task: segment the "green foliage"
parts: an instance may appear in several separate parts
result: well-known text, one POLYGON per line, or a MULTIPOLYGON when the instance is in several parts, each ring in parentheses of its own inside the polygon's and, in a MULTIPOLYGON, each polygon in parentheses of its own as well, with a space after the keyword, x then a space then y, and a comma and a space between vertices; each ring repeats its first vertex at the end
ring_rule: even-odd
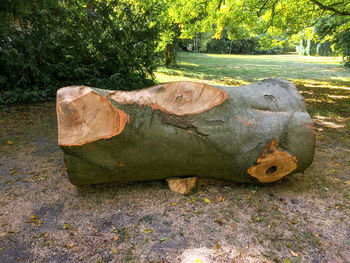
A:
POLYGON ((219 39, 213 38, 213 32, 205 33, 201 34, 200 41, 200 51, 202 52, 216 54, 280 54, 284 53, 288 51, 285 43, 286 49, 282 48, 280 44, 286 42, 280 41, 276 42, 272 41, 268 43, 265 40, 268 38, 264 35, 257 37, 239 39, 235 39, 231 40, 228 36, 229 34, 226 29, 222 34, 222 37, 219 39))
POLYGON ((339 50, 340 50, 343 57, 343 64, 348 67, 350 67, 350 30, 344 32, 340 35, 336 45, 339 50))
POLYGON ((2 66, 0 72, 0 104, 43 100, 54 97, 57 88, 67 85, 80 84, 111 89, 132 89, 141 88, 152 83, 151 77, 157 61, 155 50, 159 32, 159 27, 156 17, 160 10, 159 5, 151 0, 137 1, 128 0, 122 1, 113 0, 107 1, 82 0, 78 1, 36 0, 29 1, 23 0, 5 0, 1 10, 0 62, 2 66))

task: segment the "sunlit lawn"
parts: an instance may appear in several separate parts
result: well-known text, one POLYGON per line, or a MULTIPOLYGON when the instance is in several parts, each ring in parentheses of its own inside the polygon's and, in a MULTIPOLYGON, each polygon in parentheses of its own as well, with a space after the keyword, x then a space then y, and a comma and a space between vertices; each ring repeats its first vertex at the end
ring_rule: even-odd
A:
POLYGON ((170 68, 160 67, 156 73, 156 77, 159 82, 163 82, 179 80, 183 79, 197 81, 203 81, 207 83, 233 86, 250 83, 265 78, 282 78, 290 80, 310 80, 322 82, 334 82, 350 86, 350 70, 340 66, 341 57, 311 57, 292 55, 225 55, 203 54, 182 52, 178 54, 177 62, 177 66, 170 68))
POLYGON ((304 97, 310 113, 315 118, 320 118, 329 126, 333 124, 321 118, 335 117, 343 124, 337 124, 346 129, 346 120, 350 115, 350 69, 340 66, 341 58, 337 57, 312 57, 293 55, 221 55, 180 52, 177 58, 177 65, 171 68, 159 67, 155 74, 157 82, 164 82, 184 80, 203 82, 214 85, 237 86, 251 83, 266 78, 282 78, 292 81, 298 88, 304 97))

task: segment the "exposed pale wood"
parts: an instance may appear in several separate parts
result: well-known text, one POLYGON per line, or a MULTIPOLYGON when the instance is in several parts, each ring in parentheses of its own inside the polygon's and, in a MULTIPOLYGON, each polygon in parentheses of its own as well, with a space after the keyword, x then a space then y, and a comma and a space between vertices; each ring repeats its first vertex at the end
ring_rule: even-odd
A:
POLYGON ((64 146, 73 146, 82 145, 92 141, 109 138, 117 135, 121 133, 125 125, 128 120, 128 116, 122 111, 116 108, 103 96, 97 93, 90 88, 85 86, 72 86, 59 89, 57 93, 57 103, 58 137, 59 145, 64 146))
POLYGON ((297 167, 297 159, 295 156, 293 157, 289 154, 285 152, 277 150, 278 142, 273 140, 267 144, 264 150, 260 156, 257 161, 257 165, 250 167, 247 171, 250 175, 256 178, 263 183, 273 182, 278 180, 294 171, 297 167))
POLYGON ((196 185, 197 179, 197 177, 188 177, 184 178, 173 178, 167 179, 168 185, 171 191, 176 192, 182 194, 189 194, 193 189, 196 185))
POLYGON ((141 106, 149 106, 154 109, 158 109, 164 112, 181 116, 191 114, 197 114, 208 110, 217 105, 221 104, 227 97, 227 95, 225 91, 200 83, 180 81, 182 82, 172 82, 137 91, 116 91, 110 94, 110 98, 121 104, 131 104, 135 103, 141 106))

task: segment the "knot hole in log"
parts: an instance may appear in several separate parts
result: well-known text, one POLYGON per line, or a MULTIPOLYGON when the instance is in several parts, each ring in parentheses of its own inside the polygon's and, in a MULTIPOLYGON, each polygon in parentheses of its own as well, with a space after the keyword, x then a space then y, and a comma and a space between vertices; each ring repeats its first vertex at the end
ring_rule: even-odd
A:
POLYGON ((278 150, 277 145, 278 147, 278 141, 273 140, 267 144, 257 160, 257 165, 250 167, 247 171, 247 173, 256 178, 261 182, 265 183, 272 182, 276 181, 289 174, 297 168, 297 160, 296 156, 292 156, 285 152, 278 150))
POLYGON ((266 170, 266 174, 269 175, 275 173, 277 171, 277 167, 276 166, 272 166, 266 170))

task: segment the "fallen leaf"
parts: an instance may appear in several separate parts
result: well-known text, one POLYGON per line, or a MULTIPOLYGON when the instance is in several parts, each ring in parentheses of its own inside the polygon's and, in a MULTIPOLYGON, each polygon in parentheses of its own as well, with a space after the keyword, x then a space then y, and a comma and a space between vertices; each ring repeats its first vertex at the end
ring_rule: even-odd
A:
POLYGON ((119 238, 119 236, 116 236, 112 239, 115 241, 117 241, 119 238))
POLYGON ((5 248, 3 247, 1 247, 0 250, 1 251, 5 248))
POLYGON ((204 202, 209 203, 211 202, 208 198, 204 198, 204 202))
POLYGON ((298 255, 299 254, 293 251, 294 250, 289 249, 290 252, 293 257, 297 257, 298 255))
POLYGON ((236 228, 237 226, 233 224, 231 224, 231 227, 236 228))
POLYGON ((12 145, 13 143, 13 141, 7 141, 8 146, 9 145, 12 145))
POLYGON ((143 232, 147 234, 153 232, 153 230, 151 229, 145 229, 143 232))
POLYGON ((168 239, 168 237, 163 237, 159 239, 161 242, 169 240, 168 239))
POLYGON ((218 202, 222 202, 225 201, 225 197, 224 199, 221 195, 221 193, 218 198, 218 202))
POLYGON ((66 247, 70 249, 74 247, 76 245, 73 243, 71 243, 66 246, 66 247))
POLYGON ((220 249, 220 245, 218 244, 216 244, 215 249, 220 249))
POLYGON ((177 206, 179 204, 175 203, 172 203, 173 206, 177 206))
POLYGON ((259 222, 263 221, 264 219, 260 217, 254 217, 254 221, 259 222))
POLYGON ((215 220, 214 221, 214 222, 219 224, 221 227, 224 223, 221 221, 223 220, 217 219, 215 220))
POLYGON ((141 241, 141 245, 144 245, 148 240, 148 238, 144 238, 142 242, 141 241))
POLYGON ((292 263, 292 260, 289 258, 284 258, 283 262, 286 263, 292 263))
POLYGON ((191 196, 191 202, 195 202, 199 199, 198 198, 191 196))
POLYGON ((67 230, 70 228, 70 224, 67 224, 67 223, 63 225, 63 228, 67 230))
POLYGON ((118 254, 119 253, 118 249, 115 249, 113 250, 114 254, 118 254))
POLYGON ((333 171, 331 172, 336 173, 336 170, 334 169, 331 170, 333 171))
POLYGON ((7 233, 17 233, 13 230, 8 230, 7 233))

